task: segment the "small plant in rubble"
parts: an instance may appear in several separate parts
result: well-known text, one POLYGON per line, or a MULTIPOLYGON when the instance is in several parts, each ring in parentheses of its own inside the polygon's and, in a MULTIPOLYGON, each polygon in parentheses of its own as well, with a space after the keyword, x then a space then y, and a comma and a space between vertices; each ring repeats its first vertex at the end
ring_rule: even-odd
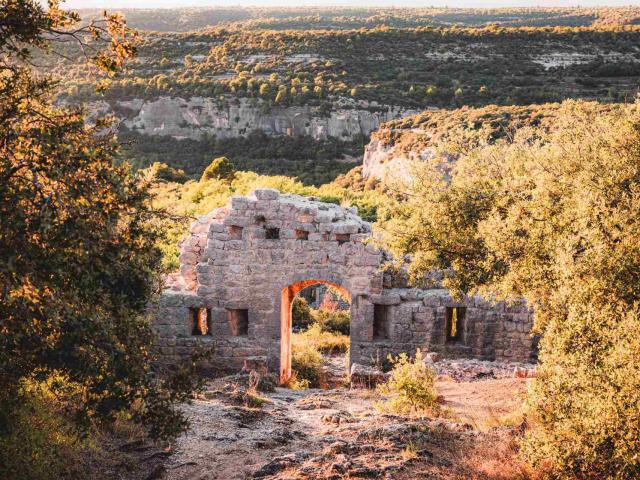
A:
POLYGON ((376 406, 379 410, 404 415, 433 415, 439 413, 439 406, 437 402, 437 394, 435 388, 435 372, 424 363, 422 353, 419 348, 412 360, 405 352, 396 357, 389 356, 389 362, 393 365, 389 379, 386 383, 380 385, 375 389, 378 393, 386 397, 385 401, 377 402, 376 406))

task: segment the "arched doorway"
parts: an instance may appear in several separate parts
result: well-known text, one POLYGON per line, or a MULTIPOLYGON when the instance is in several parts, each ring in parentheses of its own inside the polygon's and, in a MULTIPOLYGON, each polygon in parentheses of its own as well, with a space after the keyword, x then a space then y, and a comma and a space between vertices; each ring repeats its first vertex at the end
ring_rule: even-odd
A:
POLYGON ((321 284, 327 285, 334 288, 339 291, 344 298, 348 300, 352 308, 350 292, 343 287, 334 283, 322 280, 311 279, 294 283, 286 287, 281 290, 281 337, 280 360, 280 382, 285 383, 291 378, 292 372, 292 306, 295 298, 301 291, 311 286, 321 284))

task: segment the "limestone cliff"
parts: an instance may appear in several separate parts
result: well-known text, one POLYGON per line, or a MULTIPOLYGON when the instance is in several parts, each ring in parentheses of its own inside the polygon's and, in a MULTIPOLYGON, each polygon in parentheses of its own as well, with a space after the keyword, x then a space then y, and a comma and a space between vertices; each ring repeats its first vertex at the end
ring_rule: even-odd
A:
POLYGON ((307 106, 276 107, 268 108, 261 100, 249 99, 199 97, 183 98, 166 96, 148 100, 138 99, 117 101, 112 105, 105 101, 95 102, 90 106, 93 112, 114 113, 128 129, 147 135, 170 136, 174 138, 190 138, 198 141, 205 135, 214 135, 218 138, 230 138, 248 135, 252 130, 261 130, 270 135, 288 135, 295 136, 308 135, 318 140, 333 137, 348 141, 360 135, 368 135, 379 127, 381 123, 416 113, 410 110, 342 99, 334 103, 330 111, 323 113, 319 107, 307 106))

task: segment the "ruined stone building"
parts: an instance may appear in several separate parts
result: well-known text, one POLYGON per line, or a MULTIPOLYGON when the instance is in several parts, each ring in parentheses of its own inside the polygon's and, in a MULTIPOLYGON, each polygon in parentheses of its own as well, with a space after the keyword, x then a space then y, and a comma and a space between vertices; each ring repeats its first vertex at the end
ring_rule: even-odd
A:
POLYGON ((215 346, 214 364, 226 370, 239 370, 248 357, 263 357, 271 371, 279 371, 283 381, 291 374, 291 305, 296 294, 310 285, 325 284, 338 288, 351 303, 350 363, 370 364, 400 352, 439 351, 446 355, 527 362, 535 358, 535 342, 531 335, 532 315, 525 305, 492 304, 478 297, 456 301, 443 289, 422 290, 399 287, 380 270, 386 255, 367 242, 371 235, 371 226, 359 217, 355 208, 346 208, 295 195, 280 194, 277 190, 261 189, 245 197, 233 197, 228 205, 200 218, 191 226, 190 235, 181 243, 180 272, 170 276, 167 287, 156 306, 153 324, 158 334, 158 349, 162 363, 171 364, 191 353, 198 344, 215 346))

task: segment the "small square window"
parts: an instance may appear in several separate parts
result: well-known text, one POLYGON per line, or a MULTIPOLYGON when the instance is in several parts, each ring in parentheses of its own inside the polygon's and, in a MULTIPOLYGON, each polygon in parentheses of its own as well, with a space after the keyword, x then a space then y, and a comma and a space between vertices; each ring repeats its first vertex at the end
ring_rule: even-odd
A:
POLYGON ((243 227, 232 225, 229 229, 229 235, 231 239, 236 240, 242 240, 243 234, 243 227))
POLYGON ((336 239, 340 245, 346 243, 350 241, 350 234, 337 234, 335 235, 336 239))
POLYGON ((466 312, 466 307, 446 307, 446 320, 445 324, 446 328, 446 342, 457 342, 461 341, 463 337, 464 323, 466 312))
POLYGON ((280 237, 280 229, 278 228, 265 228, 265 238, 268 239, 279 239, 280 237))
POLYGON ((227 309, 227 313, 231 331, 232 336, 244 336, 248 335, 248 309, 227 309))
POLYGON ((383 340, 389 338, 389 306, 385 305, 374 304, 374 313, 373 332, 373 336, 375 340, 383 340))
POLYGON ((200 336, 211 335, 211 310, 203 307, 198 308, 190 308, 191 333, 195 336, 200 336))
POLYGON ((296 239, 301 240, 308 240, 309 234, 309 232, 304 230, 300 230, 296 229, 295 233, 296 235, 296 239))

